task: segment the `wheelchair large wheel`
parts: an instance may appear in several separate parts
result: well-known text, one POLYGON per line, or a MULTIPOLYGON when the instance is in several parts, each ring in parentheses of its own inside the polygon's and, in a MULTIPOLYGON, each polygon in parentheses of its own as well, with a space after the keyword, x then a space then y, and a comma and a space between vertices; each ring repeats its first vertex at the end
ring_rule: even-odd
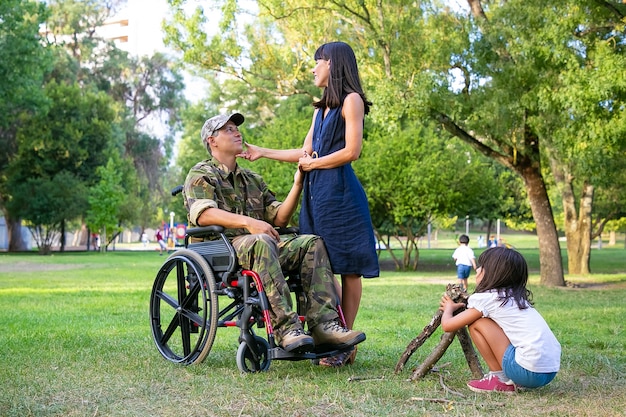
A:
POLYGON ((187 365, 202 362, 208 354, 213 344, 218 326, 218 298, 215 292, 215 278, 211 268, 201 255, 188 249, 181 249, 170 255, 159 271, 154 282, 150 302, 151 328, 154 341, 160 353, 167 359, 173 362, 187 365))
POLYGON ((264 371, 269 369, 271 361, 269 354, 270 346, 268 341, 264 338, 255 335, 254 338, 258 352, 256 359, 254 354, 246 342, 241 342, 237 352, 236 360, 238 368, 241 372, 250 373, 264 371))

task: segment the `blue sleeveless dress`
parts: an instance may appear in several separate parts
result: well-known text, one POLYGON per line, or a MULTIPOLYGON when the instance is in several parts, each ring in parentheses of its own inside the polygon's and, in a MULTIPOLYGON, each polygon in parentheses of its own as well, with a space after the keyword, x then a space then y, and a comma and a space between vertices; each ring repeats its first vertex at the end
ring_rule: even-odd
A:
MULTIPOLYGON (((302 201, 299 222, 300 232, 304 234, 316 234, 324 239, 334 274, 358 274, 366 278, 379 277, 378 259, 375 247, 375 238, 366 195, 350 164, 331 169, 319 169, 305 173, 302 201)), ((325 156, 345 147, 345 121, 342 116, 342 106, 330 109, 325 118, 322 109, 318 111, 314 125, 313 142, 312 147, 319 157, 325 156)))

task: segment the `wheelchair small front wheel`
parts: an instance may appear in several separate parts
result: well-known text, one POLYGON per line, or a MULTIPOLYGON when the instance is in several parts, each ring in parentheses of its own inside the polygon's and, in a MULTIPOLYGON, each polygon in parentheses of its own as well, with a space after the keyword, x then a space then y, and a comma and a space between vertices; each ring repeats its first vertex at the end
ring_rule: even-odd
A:
POLYGON ((269 356, 270 347, 269 343, 265 338, 255 335, 254 338, 256 345, 257 354, 254 353, 246 342, 241 342, 238 349, 236 360, 238 368, 241 372, 248 373, 266 371, 270 368, 271 359, 269 356))

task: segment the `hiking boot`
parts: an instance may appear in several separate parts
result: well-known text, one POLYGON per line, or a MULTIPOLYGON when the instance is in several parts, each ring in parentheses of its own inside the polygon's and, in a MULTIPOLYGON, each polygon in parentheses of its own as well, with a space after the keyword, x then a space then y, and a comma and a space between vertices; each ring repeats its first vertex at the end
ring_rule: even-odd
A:
POLYGON ((512 393, 516 391, 516 387, 514 383, 510 380, 506 382, 501 381, 497 376, 490 374, 486 374, 482 379, 478 380, 472 380, 467 383, 468 388, 475 392, 495 392, 512 393))
POLYGON ((298 353, 302 353, 309 352, 313 350, 315 346, 313 338, 305 333, 302 329, 294 329, 284 334, 281 338, 280 346, 286 351, 291 352, 298 353))
POLYGON ((326 346, 336 349, 344 349, 362 342, 366 339, 366 335, 359 331, 350 330, 341 325, 338 320, 332 320, 321 324, 314 327, 311 332, 314 340, 317 347, 326 346))

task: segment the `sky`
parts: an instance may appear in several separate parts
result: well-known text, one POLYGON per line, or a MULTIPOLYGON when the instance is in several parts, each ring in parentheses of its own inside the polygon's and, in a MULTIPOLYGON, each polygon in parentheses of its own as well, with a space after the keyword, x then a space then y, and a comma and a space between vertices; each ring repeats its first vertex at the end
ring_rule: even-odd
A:
MULTIPOLYGON (((128 42, 119 44, 119 47, 129 52, 134 55, 140 56, 151 55, 156 52, 169 52, 163 43, 163 32, 161 27, 163 19, 167 17, 169 10, 166 0, 128 0, 127 6, 119 12, 118 17, 123 18, 127 18, 129 22, 126 30, 129 35, 128 42)), ((197 102, 205 96, 206 84, 200 79, 193 77, 189 73, 184 73, 184 81, 186 85, 185 95, 187 99, 193 102, 197 102)), ((195 7, 199 3, 209 3, 210 0, 203 1, 190 1, 190 6, 195 7)))
POLYGON ((120 45, 133 54, 141 56, 146 55, 150 55, 156 51, 163 51, 164 47, 162 41, 163 35, 161 31, 161 22, 167 13, 168 9, 166 0, 129 0, 127 6, 119 12, 118 16, 128 18, 129 22, 128 32, 129 34, 129 42, 125 45, 120 45))

